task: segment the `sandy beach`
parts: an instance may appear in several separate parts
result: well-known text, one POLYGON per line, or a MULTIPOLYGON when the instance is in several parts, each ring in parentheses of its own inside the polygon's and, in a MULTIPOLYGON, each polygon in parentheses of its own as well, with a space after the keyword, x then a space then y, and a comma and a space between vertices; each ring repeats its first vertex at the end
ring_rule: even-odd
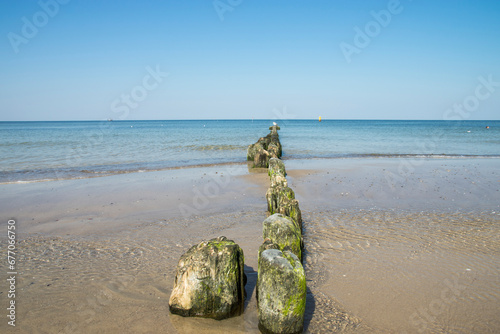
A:
MULTIPOLYGON (((262 241, 262 222, 266 217, 265 193, 269 183, 267 174, 249 170, 246 164, 175 169, 83 179, 0 185, 1 228, 6 232, 8 219, 16 220, 18 261, 16 328, 9 328, 5 320, 0 323, 0 331, 18 333, 193 333, 258 333, 255 288, 258 248, 262 241), (191 245, 223 234, 238 243, 244 251, 248 295, 243 316, 221 321, 185 318, 169 314, 168 305, 178 259, 191 245)), ((327 333, 335 330, 348 333, 494 333, 500 330, 500 159, 396 159, 364 158, 360 159, 285 160, 289 183, 299 199, 304 221, 305 266, 308 283, 305 333, 327 333)), ((1 234, 2 249, 6 249, 6 233, 1 234)), ((5 296, 7 285, 3 278, 0 292, 5 296)), ((6 299, 2 298, 2 309, 6 309, 6 299)), ((7 272, 4 260, 1 272, 7 272)))
POLYGON ((93 1, 39 0, 35 1, 0 1, 1 71, 0 86, 0 334, 226 334, 251 334, 283 332, 363 334, 500 334, 500 1, 260 1, 226 0, 200 1, 93 1), (214 317, 209 318, 183 317, 178 314, 214 317))

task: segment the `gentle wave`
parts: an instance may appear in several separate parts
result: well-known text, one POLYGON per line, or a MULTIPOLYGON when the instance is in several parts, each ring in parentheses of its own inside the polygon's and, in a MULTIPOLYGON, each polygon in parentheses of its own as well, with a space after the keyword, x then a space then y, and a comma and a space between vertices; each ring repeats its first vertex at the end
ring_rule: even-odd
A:
MULTIPOLYGON (((258 138, 266 135, 273 120, 194 120, 188 121, 49 122, 0 122, 0 182, 4 182, 81 178, 209 164, 245 162, 247 146, 255 142, 258 138)), ((445 122, 441 121, 372 121, 326 120, 320 123, 316 120, 277 120, 281 127, 280 138, 284 148, 283 159, 392 158, 419 159, 500 158, 500 121, 445 122)))
POLYGON ((416 158, 433 159, 431 158, 440 159, 459 159, 463 158, 467 159, 474 158, 500 158, 500 155, 472 155, 462 154, 464 155, 458 154, 360 154, 355 156, 364 157, 369 157, 392 158, 416 158))
POLYGON ((410 158, 425 159, 496 159, 500 158, 500 155, 471 155, 449 154, 396 154, 374 153, 350 154, 336 154, 314 155, 295 153, 293 152, 288 154, 285 158, 291 159, 312 158, 334 159, 345 158, 401 158, 406 159, 410 158))
POLYGON ((246 150, 248 146, 236 145, 188 145, 186 146, 179 146, 179 148, 186 149, 188 149, 196 151, 221 151, 242 150, 246 150))
MULTIPOLYGON (((242 164, 247 163, 243 156, 241 159, 228 159, 220 161, 198 161, 160 162, 147 164, 135 163, 88 167, 84 169, 78 168, 53 168, 34 170, 12 171, 0 172, 0 184, 26 183, 73 179, 81 179, 108 176, 123 174, 142 172, 148 172, 175 169, 214 166, 232 164, 242 164)), ((500 155, 457 155, 435 154, 383 154, 374 153, 370 154, 356 154, 329 156, 300 156, 291 154, 284 157, 285 160, 291 160, 307 158, 308 159, 358 159, 369 158, 392 159, 500 159, 500 155)))
POLYGON ((145 167, 143 166, 134 168, 121 166, 114 166, 118 169, 108 169, 102 170, 102 166, 97 166, 96 169, 66 169, 60 170, 54 169, 36 170, 32 170, 9 172, 0 172, 0 184, 14 184, 33 183, 63 180, 71 180, 84 179, 134 173, 152 172, 178 169, 208 167, 230 165, 239 165, 247 163, 240 161, 221 161, 223 162, 180 164, 160 167, 156 166, 145 167))

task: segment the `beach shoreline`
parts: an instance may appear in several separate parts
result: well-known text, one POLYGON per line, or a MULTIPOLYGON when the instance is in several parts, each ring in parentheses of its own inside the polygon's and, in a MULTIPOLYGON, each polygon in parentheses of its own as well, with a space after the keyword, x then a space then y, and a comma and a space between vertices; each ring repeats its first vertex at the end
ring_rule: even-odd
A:
MULTIPOLYGON (((154 328, 167 333, 186 333, 193 330, 257 333, 257 317, 253 283, 257 265, 257 251, 262 241, 262 222, 266 217, 265 195, 269 180, 265 170, 260 173, 250 172, 246 165, 236 164, 117 175, 98 178, 1 185, 0 205, 4 218, 0 226, 6 228, 7 219, 15 219, 18 227, 20 262, 18 331, 24 333, 35 329, 80 332, 98 331, 115 332, 147 332, 154 328), (239 243, 245 254, 245 270, 249 278, 245 311, 242 316, 219 322, 202 319, 184 319, 168 314, 168 302, 178 259, 193 243, 223 235, 239 243), (82 286, 92 294, 85 295, 82 286)), ((285 160, 290 184, 300 202, 304 220, 305 266, 309 290, 306 314, 306 330, 313 332, 331 329, 335 316, 342 318, 347 332, 414 331, 425 327, 425 331, 437 332, 463 328, 483 332, 500 329, 500 325, 494 317, 500 307, 499 296, 500 241, 497 236, 500 228, 500 159, 424 159, 416 161, 394 158, 363 158, 359 159, 333 159, 285 160), (433 321, 427 320, 418 308, 432 311, 434 296, 456 278, 468 290, 455 297, 462 302, 448 305, 437 315, 430 313, 433 321), (480 304, 474 322, 458 318, 480 304), (490 321, 480 327, 475 321, 490 321)))
MULTIPOLYGON (((78 221, 85 222, 89 234, 98 226, 100 233, 109 225, 115 230, 132 222, 138 223, 173 218, 228 212, 239 203, 259 207, 268 186, 267 170, 250 169, 247 164, 226 164, 114 175, 96 178, 66 180, 16 184, 1 184, 0 207, 5 216, 23 221, 23 233, 45 233, 57 235, 65 232, 66 226, 78 221)), ((287 163, 289 183, 294 187, 297 197, 306 211, 323 207, 331 209, 350 208, 366 208, 452 211, 457 210, 477 211, 490 210, 500 210, 500 174, 498 170, 500 159, 431 159, 409 160, 394 158, 355 158, 351 159, 313 159, 283 160, 287 163)), ((76 227, 71 233, 80 233, 76 227)))

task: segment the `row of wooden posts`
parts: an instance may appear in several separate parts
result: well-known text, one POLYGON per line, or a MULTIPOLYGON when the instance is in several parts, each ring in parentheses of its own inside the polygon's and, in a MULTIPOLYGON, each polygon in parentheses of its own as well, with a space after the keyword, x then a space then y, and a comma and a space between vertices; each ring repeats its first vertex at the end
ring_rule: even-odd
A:
MULTIPOLYGON (((279 126, 273 125, 268 136, 261 138, 254 144, 250 145, 247 151, 247 157, 255 167, 266 167, 270 178, 270 186, 266 194, 269 216, 263 221, 263 242, 258 251, 258 274, 256 290, 258 308, 259 328, 262 333, 276 333, 284 334, 301 333, 303 329, 307 287, 304 269, 302 265, 303 252, 301 212, 293 191, 288 185, 284 163, 281 159, 282 149, 278 134, 279 126)), ((223 319, 242 314, 244 310, 246 276, 244 272, 244 251, 233 241, 222 236, 193 246, 179 258, 173 289, 169 301, 169 308, 172 313, 187 317, 192 316, 219 319, 223 319)))
POLYGON ((260 331, 264 333, 301 333, 303 329, 307 290, 305 272, 302 264, 303 248, 301 212, 293 190, 287 184, 285 164, 281 159, 282 149, 278 133, 279 127, 275 125, 270 128, 271 132, 268 136, 261 138, 255 144, 248 146, 247 159, 253 162, 254 167, 267 167, 270 180, 270 186, 266 193, 267 205, 269 216, 263 223, 263 244, 259 247, 258 262, 257 296, 260 331))

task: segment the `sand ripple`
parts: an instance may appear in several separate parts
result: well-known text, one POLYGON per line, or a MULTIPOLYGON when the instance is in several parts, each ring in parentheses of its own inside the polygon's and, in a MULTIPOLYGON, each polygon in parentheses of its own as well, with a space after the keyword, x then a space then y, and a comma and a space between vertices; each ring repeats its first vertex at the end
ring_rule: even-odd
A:
POLYGON ((485 333, 500 330, 498 311, 500 307, 500 216, 490 212, 453 212, 423 212, 360 210, 341 210, 333 212, 311 212, 304 215, 305 221, 304 225, 305 263, 311 286, 340 303, 342 307, 361 319, 363 324, 371 327, 371 331, 383 333, 390 329, 408 333, 415 332, 443 333, 451 331, 485 333))
MULTIPOLYGON (((116 234, 80 237, 58 237, 30 236, 19 240, 18 316, 22 323, 17 330, 21 333, 85 333, 96 332, 119 333, 189 333, 195 331, 210 333, 258 333, 256 304, 254 295, 257 250, 261 240, 261 226, 265 213, 243 211, 206 217, 162 221, 140 225, 116 234), (244 248, 249 279, 247 291, 252 297, 247 301, 243 316, 220 322, 203 319, 184 319, 168 314, 168 303, 178 259, 191 245, 220 234, 232 237, 244 248)), ((459 213, 350 209, 336 211, 304 212, 304 261, 308 289, 306 319, 306 333, 328 333, 333 332, 356 333, 416 332, 431 333, 464 332, 484 333, 500 331, 500 216, 492 213, 459 213)))

